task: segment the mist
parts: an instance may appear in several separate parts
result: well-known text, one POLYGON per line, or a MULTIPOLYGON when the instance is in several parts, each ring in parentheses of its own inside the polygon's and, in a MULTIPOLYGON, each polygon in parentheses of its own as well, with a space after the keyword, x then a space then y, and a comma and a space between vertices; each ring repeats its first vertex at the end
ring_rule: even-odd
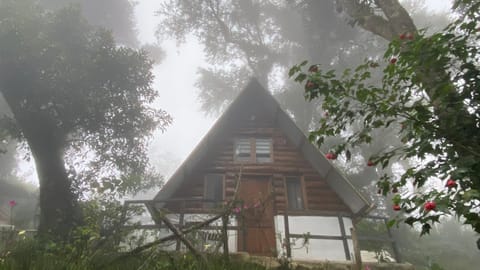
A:
MULTIPOLYGON (((338 71, 360 64, 364 59, 380 59, 388 44, 387 40, 362 29, 331 1, 163 1, 145 0, 139 1, 117 0, 105 1, 83 0, 41 0, 39 4, 52 11, 71 4, 78 6, 88 23, 111 32, 118 47, 124 46, 144 50, 154 64, 152 70, 153 80, 152 87, 158 95, 151 106, 168 114, 172 120, 166 120, 163 128, 153 129, 148 138, 147 155, 153 171, 158 175, 155 188, 129 193, 123 198, 150 199, 157 193, 160 185, 169 178, 192 151, 251 78, 255 77, 267 88, 305 134, 319 127, 319 122, 326 112, 321 109, 321 100, 306 102, 303 93, 303 87, 288 78, 288 69, 308 58, 309 63, 338 71)), ((423 270, 435 263, 446 269, 475 269, 474 265, 480 264, 480 258, 472 240, 479 235, 449 216, 428 235, 419 238, 419 228, 402 226, 394 230, 404 259, 423 270)), ((33 157, 27 144, 18 137, 7 140, 0 136, 0 149, 6 153, 0 154, 0 205, 17 198, 26 207, 16 223, 32 228, 38 221, 27 218, 36 212, 39 181, 33 157)), ((343 170, 357 187, 378 206, 372 213, 392 217, 391 198, 378 195, 375 181, 383 172, 398 178, 415 160, 398 160, 392 165, 380 170, 372 170, 364 166, 370 156, 380 151, 382 145, 402 145, 394 129, 386 129, 374 134, 380 144, 356 149, 350 162, 338 160, 334 163, 343 170)), ((418 28, 428 27, 430 31, 438 31, 451 21, 448 2, 426 1, 402 1, 418 28)), ((89 167, 80 160, 66 160, 69 166, 82 165, 69 171, 69 176, 83 173, 81 169, 89 167)), ((69 153, 82 153, 84 158, 94 156, 86 146, 80 145, 69 153)), ((327 152, 330 147, 342 141, 338 136, 327 139, 321 150, 327 152)), ((3 97, 0 95, 0 115, 10 116, 11 112, 3 97)))

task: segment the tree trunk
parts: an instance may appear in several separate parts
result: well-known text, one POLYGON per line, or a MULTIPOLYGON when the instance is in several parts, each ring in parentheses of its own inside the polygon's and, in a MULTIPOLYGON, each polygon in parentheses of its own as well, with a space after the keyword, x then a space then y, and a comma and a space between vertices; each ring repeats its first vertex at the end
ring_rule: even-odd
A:
POLYGON ((62 149, 54 144, 45 143, 45 138, 38 137, 28 141, 31 150, 34 158, 37 172, 40 183, 40 218, 38 230, 40 235, 55 239, 62 240, 66 240, 72 230, 80 221, 79 211, 75 196, 72 190, 71 183, 65 168, 62 149))
MULTIPOLYGON (((81 214, 65 166, 63 155, 66 135, 58 121, 56 121, 55 116, 41 109, 35 101, 31 101, 19 95, 14 91, 3 91, 4 96, 14 116, 17 125, 21 131, 29 146, 35 161, 40 187, 40 220, 38 229, 39 235, 43 238, 48 238, 54 240, 67 240, 72 229, 81 222, 81 214)), ((16 89, 14 86, 10 89, 16 89)))

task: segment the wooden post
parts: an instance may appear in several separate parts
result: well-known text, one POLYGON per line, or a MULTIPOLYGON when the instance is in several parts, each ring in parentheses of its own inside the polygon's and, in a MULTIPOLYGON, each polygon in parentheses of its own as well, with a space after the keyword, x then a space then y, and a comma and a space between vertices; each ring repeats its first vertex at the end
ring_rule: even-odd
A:
POLYGON ((394 239, 392 232, 389 226, 388 225, 388 221, 385 217, 384 222, 387 229, 388 235, 391 241, 392 246, 394 254, 395 259, 397 263, 400 263, 401 261, 401 256, 397 245, 395 240, 394 239))
POLYGON ((205 256, 199 252, 189 240, 185 238, 184 234, 170 222, 170 220, 163 215, 159 215, 159 217, 158 218, 162 220, 165 224, 182 243, 184 243, 188 250, 196 257, 206 265, 207 264, 207 260, 205 256))
POLYGON ((288 212, 289 211, 285 210, 284 217, 285 235, 285 241, 287 256, 289 258, 291 258, 291 251, 290 238, 289 225, 288 212))
MULTIPOLYGON (((180 229, 182 229, 184 224, 184 215, 183 211, 182 211, 179 216, 179 225, 178 225, 180 229)), ((180 251, 181 247, 181 242, 179 238, 177 238, 176 243, 176 251, 180 251)))
POLYGON ((228 233, 227 229, 229 216, 226 214, 222 216, 222 232, 223 248, 224 258, 228 263, 229 259, 229 255, 228 238, 228 233))
POLYGON ((344 247, 345 257, 346 255, 346 260, 351 260, 351 256, 350 253, 347 239, 346 234, 345 228, 342 215, 339 215, 338 218, 340 229, 341 234, 342 238, 342 242, 344 247))
POLYGON ((362 265, 360 249, 356 232, 355 228, 351 227, 353 228, 350 228, 353 245, 355 262, 354 262, 353 266, 353 270, 361 270, 362 265))

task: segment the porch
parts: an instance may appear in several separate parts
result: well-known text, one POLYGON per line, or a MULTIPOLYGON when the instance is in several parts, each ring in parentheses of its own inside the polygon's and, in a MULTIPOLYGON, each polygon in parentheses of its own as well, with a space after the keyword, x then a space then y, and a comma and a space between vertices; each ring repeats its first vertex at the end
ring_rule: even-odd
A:
MULTIPOLYGON (((395 262, 402 262, 392 232, 387 225, 387 218, 375 216, 364 217, 361 222, 368 221, 367 224, 353 225, 351 216, 340 213, 314 211, 288 212, 290 211, 275 212, 273 216, 274 232, 274 244, 269 249, 267 253, 260 254, 251 248, 249 233, 244 216, 231 210, 226 213, 225 202, 221 202, 201 199, 170 199, 166 200, 133 200, 125 202, 125 209, 135 205, 144 207, 147 211, 151 218, 149 224, 142 221, 125 225, 138 231, 147 230, 156 232, 155 236, 147 241, 155 241, 171 237, 168 241, 163 242, 162 249, 172 251, 186 251, 188 248, 179 237, 172 237, 172 225, 190 241, 199 252, 222 252, 226 254, 237 252, 245 252, 253 256, 258 255, 300 261, 337 261, 349 263, 363 259, 364 261, 381 260, 395 262), (368 227, 373 223, 377 228, 382 227, 379 233, 369 234, 363 228, 368 227), (160 213, 172 223, 169 225, 154 217, 160 213), (354 227, 359 227, 360 231, 356 235, 354 227), (385 256, 373 258, 381 252, 385 256), (376 248, 376 253, 371 252, 376 248)), ((258 226, 258 231, 265 231, 266 227, 258 226)), ((253 237, 262 242, 261 235, 253 237)), ((236 209, 244 207, 240 205, 236 209)))

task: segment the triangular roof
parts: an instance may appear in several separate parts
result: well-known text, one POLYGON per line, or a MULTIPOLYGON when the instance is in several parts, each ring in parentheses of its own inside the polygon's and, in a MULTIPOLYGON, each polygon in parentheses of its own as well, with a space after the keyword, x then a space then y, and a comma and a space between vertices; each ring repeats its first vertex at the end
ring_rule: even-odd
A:
POLYGON ((331 162, 325 158, 324 154, 316 147, 310 143, 308 139, 273 97, 256 79, 252 79, 245 88, 240 93, 201 141, 190 155, 171 177, 153 199, 154 201, 165 200, 169 198, 180 186, 184 182, 186 177, 207 154, 210 148, 219 136, 227 130, 233 127, 238 119, 253 110, 261 110, 262 112, 272 116, 275 120, 277 125, 295 147, 337 194, 354 215, 361 215, 369 209, 371 204, 331 162))

